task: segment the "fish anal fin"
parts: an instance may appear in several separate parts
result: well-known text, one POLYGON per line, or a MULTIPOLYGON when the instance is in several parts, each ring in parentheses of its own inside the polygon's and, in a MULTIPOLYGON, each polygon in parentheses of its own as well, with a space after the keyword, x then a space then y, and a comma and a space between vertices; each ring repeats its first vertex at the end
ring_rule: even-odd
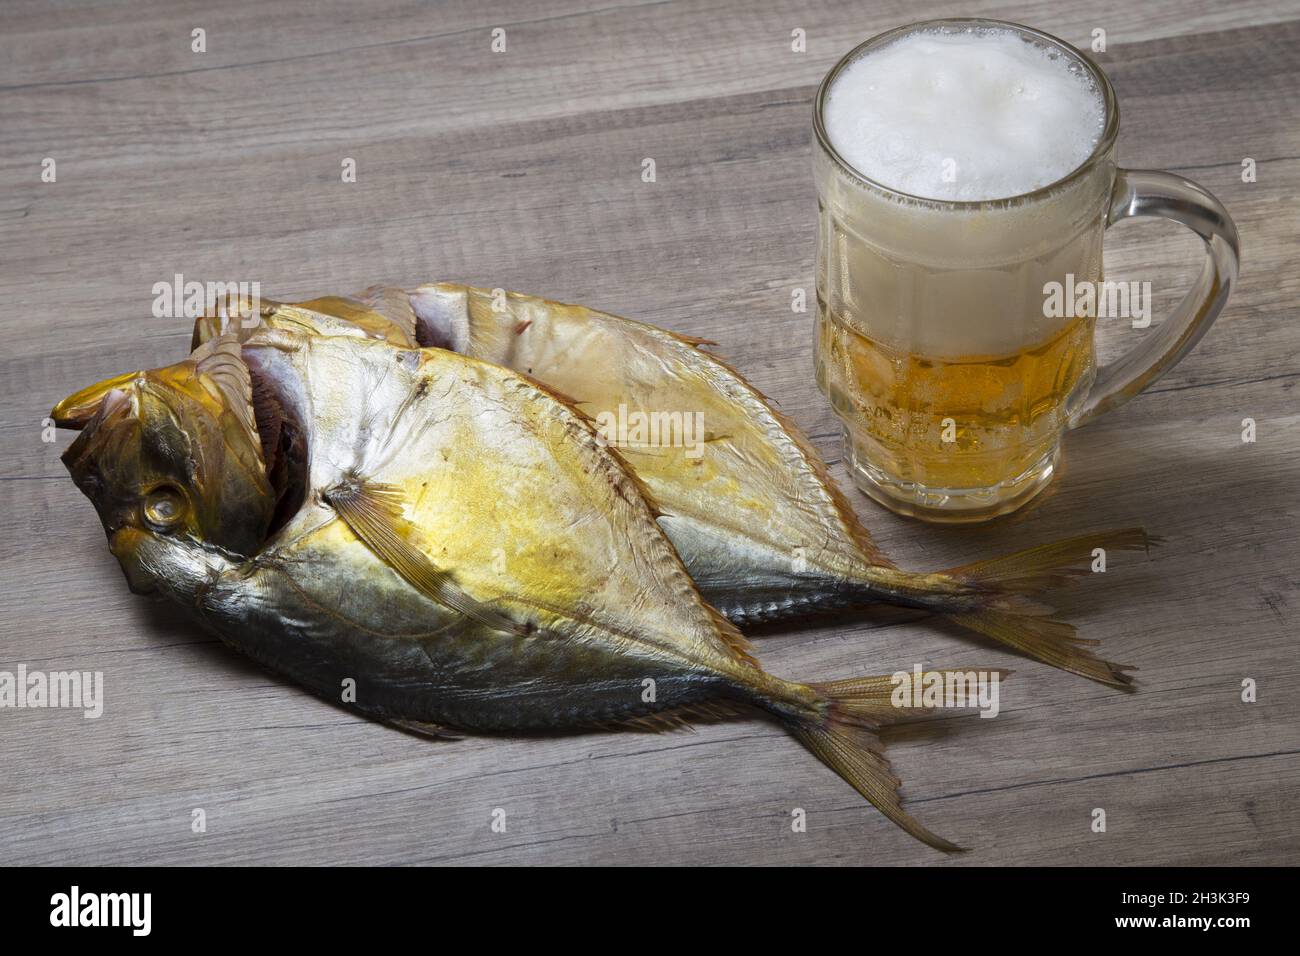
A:
POLYGON ((716 633, 719 638, 735 658, 753 667, 761 667, 753 655, 753 649, 752 645, 732 622, 709 604, 708 608, 714 620, 716 633))
POLYGON ((753 710, 750 706, 742 703, 720 700, 713 700, 678 707, 659 712, 605 722, 601 725, 614 729, 651 733, 661 733, 682 730, 691 730, 694 724, 726 721, 747 715, 753 710))
POLYGON ((463 735, 456 733, 441 725, 431 722, 400 718, 389 718, 385 722, 398 729, 421 737, 445 740, 458 740, 463 739, 463 735))
POLYGON ((353 476, 346 479, 323 493, 322 500, 333 509, 362 543, 384 563, 425 596, 494 630, 526 636, 534 632, 532 625, 519 623, 464 592, 452 579, 450 573, 437 567, 418 545, 419 532, 403 515, 404 497, 399 488, 353 476))

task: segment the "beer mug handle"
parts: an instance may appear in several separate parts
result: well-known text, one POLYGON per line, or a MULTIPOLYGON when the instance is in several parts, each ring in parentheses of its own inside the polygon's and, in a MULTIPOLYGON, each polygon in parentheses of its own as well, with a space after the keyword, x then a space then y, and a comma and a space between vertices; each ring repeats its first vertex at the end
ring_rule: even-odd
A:
POLYGON ((1122 357, 1098 369, 1095 381, 1084 401, 1067 422, 1071 429, 1119 406, 1143 390, 1179 361, 1202 337, 1222 309, 1238 276, 1239 244, 1236 226, 1220 202, 1202 187, 1182 177, 1163 171, 1118 169, 1106 226, 1130 217, 1153 216, 1184 224, 1203 239, 1208 257, 1201 274, 1174 311, 1147 340, 1122 357))

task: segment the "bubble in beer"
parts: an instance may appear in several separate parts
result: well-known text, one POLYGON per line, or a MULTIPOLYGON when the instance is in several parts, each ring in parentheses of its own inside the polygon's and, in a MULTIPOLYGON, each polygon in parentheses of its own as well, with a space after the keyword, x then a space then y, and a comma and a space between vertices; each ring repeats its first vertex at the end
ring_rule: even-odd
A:
POLYGON ((926 198, 962 201, 996 200, 1021 195, 1059 180, 1085 162, 1101 137, 1105 119, 1104 100, 1093 78, 1071 58, 1006 30, 968 30, 957 33, 928 31, 909 34, 848 64, 835 79, 825 102, 823 120, 829 140, 841 157, 863 175, 894 190, 926 198))

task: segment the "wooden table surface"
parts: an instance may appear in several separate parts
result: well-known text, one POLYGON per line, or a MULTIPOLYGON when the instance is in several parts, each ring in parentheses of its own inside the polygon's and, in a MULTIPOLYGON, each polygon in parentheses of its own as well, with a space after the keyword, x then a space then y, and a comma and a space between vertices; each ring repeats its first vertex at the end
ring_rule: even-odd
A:
MULTIPOLYGON (((72 710, 0 710, 0 863, 899 863, 912 864, 1295 863, 1300 861, 1300 656, 1297 652, 1300 296, 1300 8, 1293 2, 916 3, 574 2, 98 2, 11 0, 0 7, 0 394, 0 669, 103 671, 106 709, 97 721, 72 710), (1123 104, 1122 163, 1184 172, 1221 197, 1242 231, 1243 278, 1225 312, 1194 353, 1142 397, 1067 438, 1064 476, 1036 507, 984 528, 938 529, 891 516, 854 491, 851 498, 885 551, 906 567, 935 569, 1083 531, 1140 523, 1166 541, 1149 555, 1124 555, 1060 604, 1112 658, 1140 666, 1141 691, 1119 693, 1018 658, 936 622, 893 613, 760 636, 760 658, 776 673, 810 679, 889 671, 914 663, 1015 666, 999 718, 931 721, 888 738, 910 807, 928 826, 976 851, 949 859, 907 838, 774 725, 756 720, 658 736, 632 733, 431 743, 360 719, 264 674, 160 604, 129 594, 90 505, 69 481, 41 422, 57 398, 110 374, 174 362, 188 347, 187 321, 151 317, 154 283, 172 278, 254 280, 279 299, 444 278, 579 302, 709 338, 809 433, 844 486, 836 422, 812 380, 812 315, 791 313, 792 289, 812 290, 816 207, 810 168, 811 102, 819 78, 856 41, 911 19, 964 13, 1014 18, 1084 46, 1105 29, 1104 64, 1123 104), (807 810, 807 832, 791 832, 793 807, 807 810), (191 52, 193 29, 206 30, 206 53, 191 52), (642 159, 655 159, 657 182, 642 182, 642 159), (344 158, 356 160, 356 183, 341 182, 344 158), (1092 832, 1093 809, 1106 810, 1107 832, 1092 832), (793 30, 806 30, 807 52, 791 51, 793 30), (1258 701, 1242 702, 1244 679, 1257 681, 1258 701), (1242 442, 1242 419, 1256 421, 1257 441, 1242 442), (45 158, 55 159, 56 182, 41 181, 45 158), (205 810, 206 832, 192 832, 194 809, 205 810)), ((1153 278, 1159 316, 1200 270, 1200 243, 1171 224, 1121 224, 1107 241, 1107 278, 1153 278)), ((1138 331, 1102 329, 1102 357, 1130 348, 1138 331)))

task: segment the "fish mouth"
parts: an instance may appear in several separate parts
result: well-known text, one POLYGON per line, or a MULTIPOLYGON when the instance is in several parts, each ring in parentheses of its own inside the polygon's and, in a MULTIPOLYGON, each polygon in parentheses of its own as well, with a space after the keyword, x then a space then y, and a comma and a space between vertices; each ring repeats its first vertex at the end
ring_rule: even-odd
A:
POLYGON ((144 533, 132 527, 123 527, 111 533, 109 537, 109 549, 117 560, 127 581, 129 590, 134 594, 145 595, 156 593, 158 589, 156 580, 145 572, 139 559, 138 554, 144 533))
POLYGON ((99 489, 83 487, 94 475, 93 463, 101 456, 101 451, 133 413, 133 403, 129 393, 117 383, 128 385, 131 379, 137 372, 130 375, 117 377, 78 392, 56 405, 51 415, 57 427, 79 430, 79 434, 60 456, 62 462, 72 475, 75 481, 89 495, 99 489))
POLYGON ((136 371, 115 376, 76 392, 56 404, 49 416, 60 429, 83 430, 101 412, 106 401, 115 394, 124 399, 132 383, 144 373, 136 371))

